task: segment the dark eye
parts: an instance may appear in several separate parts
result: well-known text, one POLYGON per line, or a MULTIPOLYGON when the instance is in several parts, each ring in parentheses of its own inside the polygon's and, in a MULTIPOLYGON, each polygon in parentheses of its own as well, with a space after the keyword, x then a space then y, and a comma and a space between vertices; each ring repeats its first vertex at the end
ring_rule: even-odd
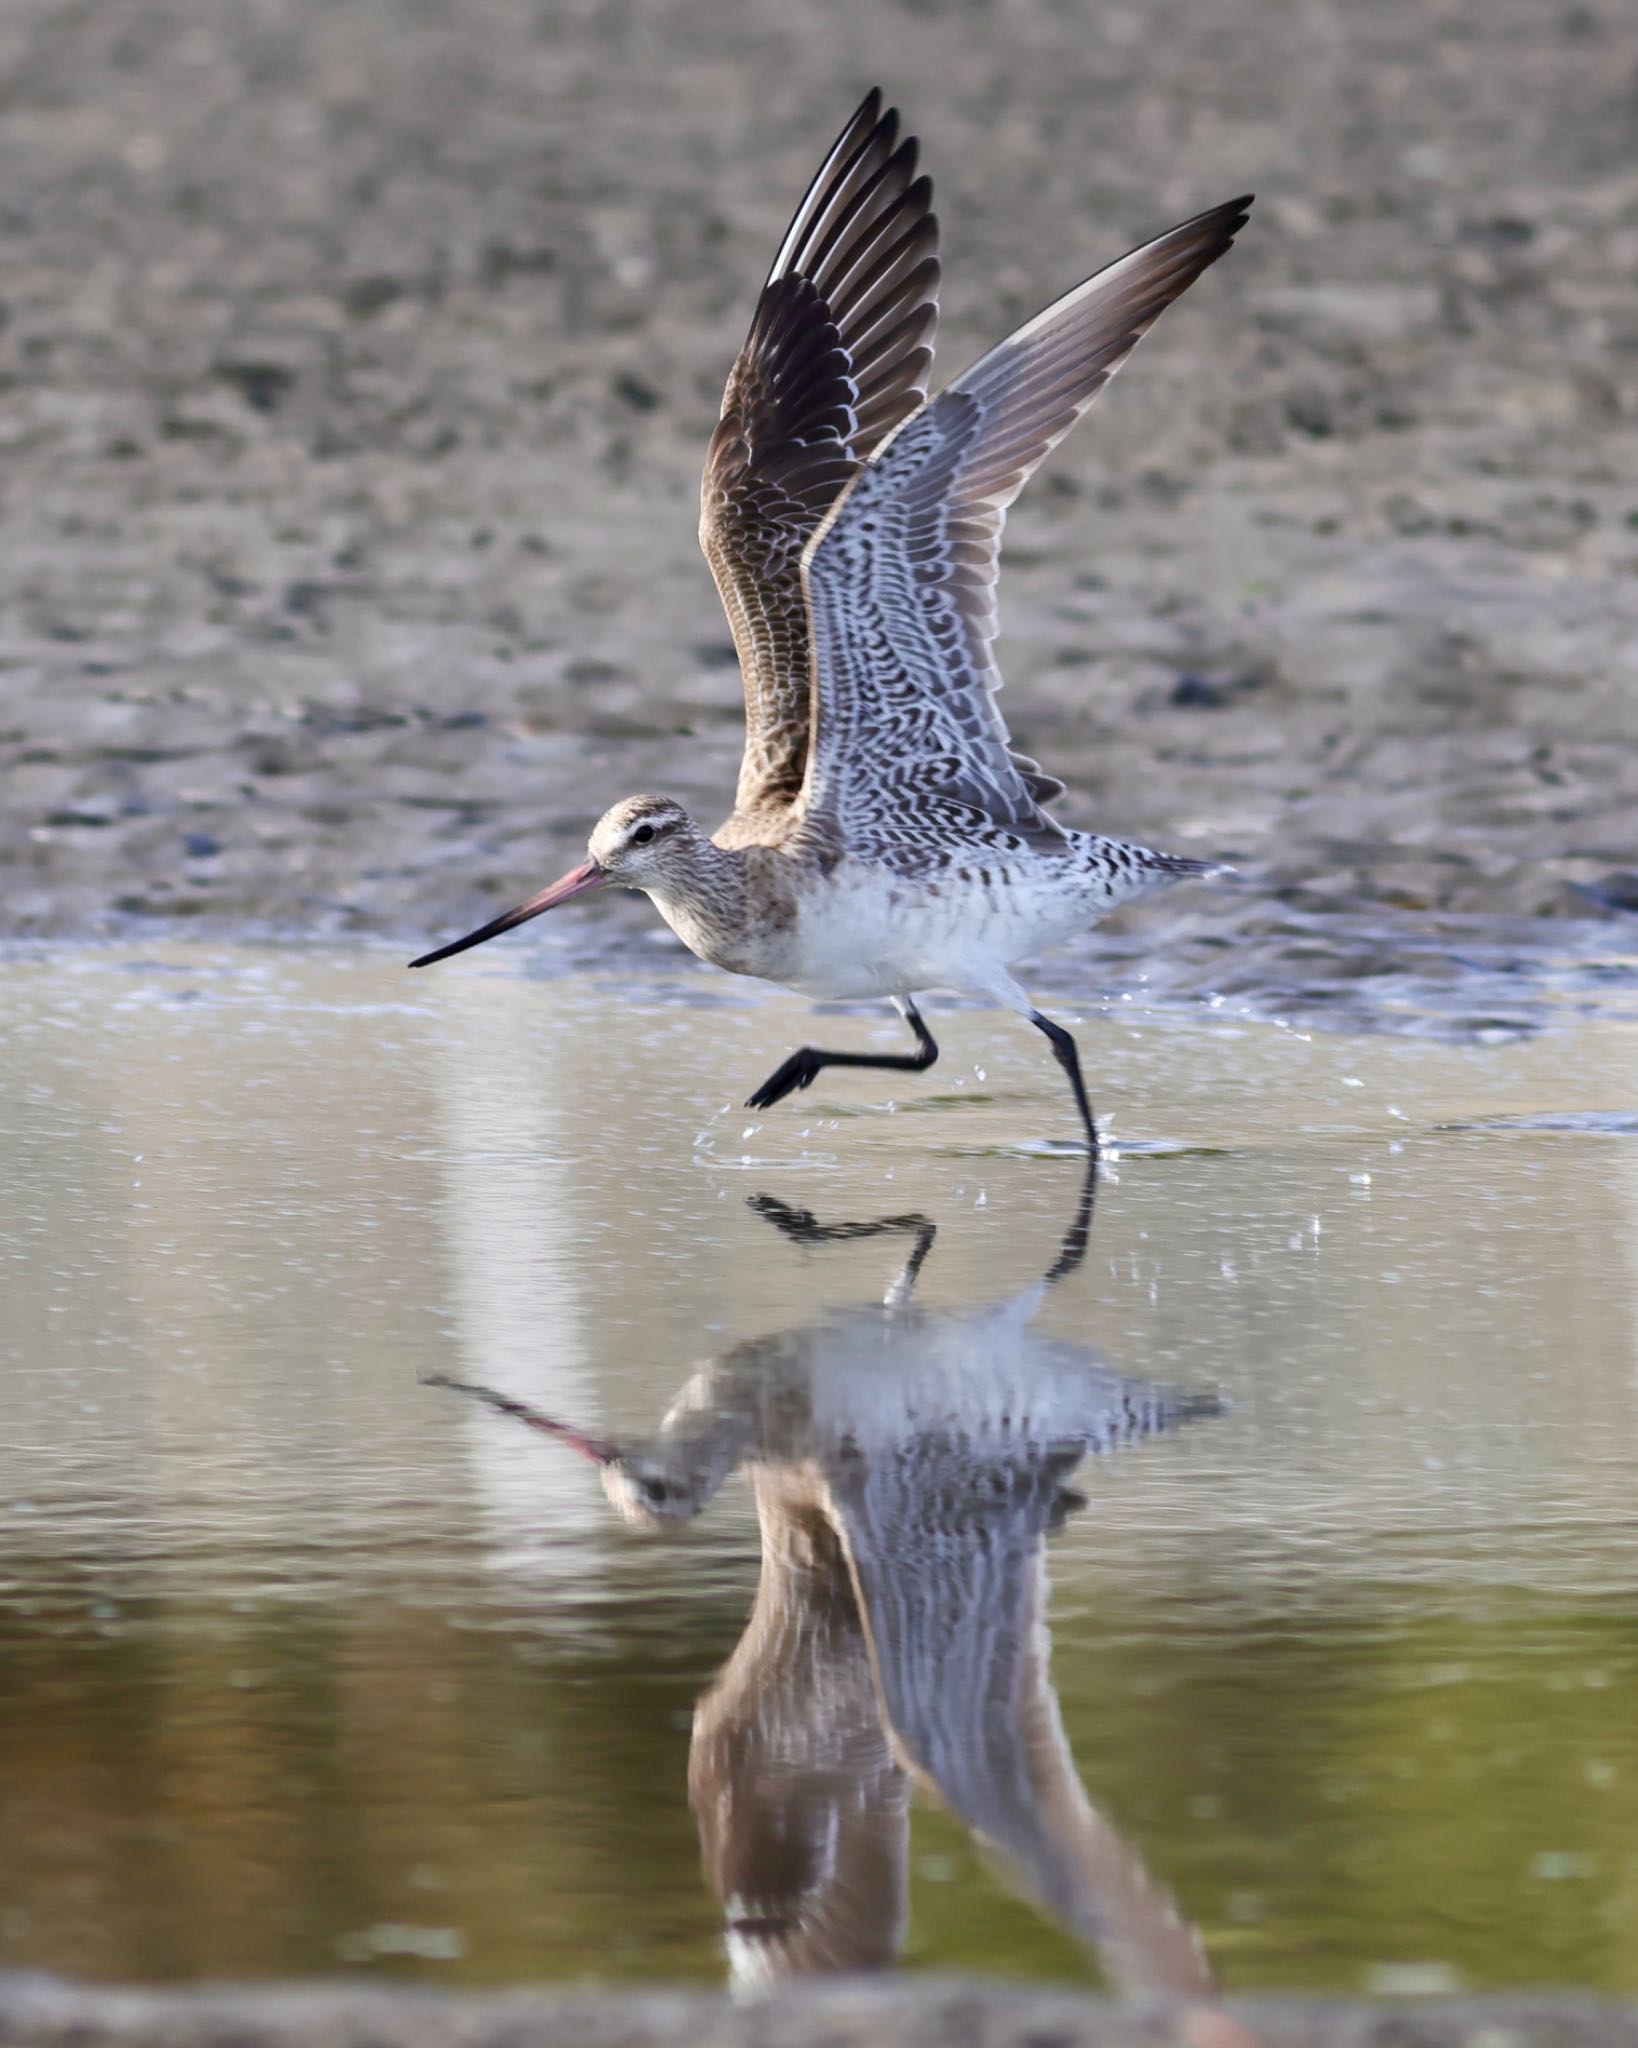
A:
POLYGON ((631 835, 632 844, 648 844, 655 836, 655 827, 650 824, 642 824, 631 835))

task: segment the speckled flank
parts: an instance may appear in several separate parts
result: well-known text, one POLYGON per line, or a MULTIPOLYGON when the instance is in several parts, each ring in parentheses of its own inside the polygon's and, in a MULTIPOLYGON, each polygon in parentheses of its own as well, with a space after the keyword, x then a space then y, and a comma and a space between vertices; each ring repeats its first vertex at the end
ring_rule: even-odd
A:
POLYGON ((764 882, 757 898, 773 907, 752 937, 738 932, 717 937, 655 898, 685 942, 720 966, 763 976, 817 997, 837 999, 909 994, 928 988, 995 994, 996 973, 1063 941, 1119 905, 1177 878, 1165 857, 1084 834, 1066 833, 1050 853, 1028 852, 1014 859, 994 856, 981 865, 951 857, 928 874, 901 873, 862 856, 848 856, 826 873, 766 853, 757 865, 764 882))

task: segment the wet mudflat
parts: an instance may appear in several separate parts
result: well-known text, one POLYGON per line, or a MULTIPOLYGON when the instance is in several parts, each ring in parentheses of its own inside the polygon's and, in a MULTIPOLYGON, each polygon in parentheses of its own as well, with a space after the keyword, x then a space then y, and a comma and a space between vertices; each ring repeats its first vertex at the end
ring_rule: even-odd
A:
MULTIPOLYGON (((626 790, 661 788, 721 817, 741 744, 734 652, 694 536, 701 459, 759 279, 818 154, 868 84, 879 79, 923 139, 945 232, 940 381, 1079 277, 1170 222, 1245 189, 1260 197, 1236 250, 1166 321, 1010 518, 1002 614, 1007 717, 1020 744, 1068 781, 1071 822, 1238 862, 1257 886, 1217 901, 1205 929, 1235 948, 1243 984, 1401 970, 1386 914, 1407 909, 1558 925, 1619 924, 1638 899, 1638 760, 1630 743, 1638 629, 1638 417, 1630 398, 1638 181, 1628 2, 1227 0, 1081 8, 1046 0, 896 0, 587 6, 506 0, 13 1, 0 19, 6 316, 0 331, 0 862, 8 932, 123 935, 133 915, 238 931, 455 932, 577 858, 591 820, 626 790)), ((1194 932, 1155 950, 1184 987, 1221 984, 1194 932)))
POLYGON ((730 1107, 803 1036, 863 1043, 889 1025, 660 973, 645 986, 530 974, 516 956, 410 980, 395 956, 162 947, 12 960, 0 995, 7 1315, 0 1341, 0 1962, 135 1979, 367 1969, 451 1982, 722 1977, 869 1959, 1085 1980, 1212 1968, 1226 1987, 1381 1991, 1542 1984, 1638 1990, 1638 1253, 1638 1032, 1615 1015, 1493 1044, 1312 1036, 1234 1011, 1110 1002, 1083 1019, 1086 1066, 1117 1152, 1088 1209, 1056 1073, 1016 1023, 978 1011, 947 1015, 941 1067, 903 1090, 844 1075, 762 1119, 730 1107), (496 1390, 624 1455, 612 1479, 566 1444, 428 1380, 438 1373, 496 1390), (1042 1601, 1052 1655, 980 1624, 1042 1601))

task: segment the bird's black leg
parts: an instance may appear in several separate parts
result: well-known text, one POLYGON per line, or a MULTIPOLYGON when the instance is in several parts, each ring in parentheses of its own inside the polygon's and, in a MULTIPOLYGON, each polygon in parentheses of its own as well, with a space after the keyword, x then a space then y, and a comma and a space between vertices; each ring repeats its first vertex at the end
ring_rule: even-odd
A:
POLYGON ((912 999, 902 998, 901 1010, 917 1039, 918 1050, 912 1054, 894 1055, 849 1053, 804 1046, 794 1053, 745 1102, 748 1109, 767 1110, 790 1094, 809 1086, 822 1070, 832 1066, 919 1072, 931 1067, 938 1057, 938 1048, 912 999))
POLYGON ((1075 1040, 1067 1030, 1038 1011, 1030 1011, 1029 1019, 1048 1039, 1056 1059, 1069 1078, 1086 1135, 1090 1155, 1095 1161, 1100 1155, 1100 1143, 1092 1110, 1082 1077, 1075 1040))

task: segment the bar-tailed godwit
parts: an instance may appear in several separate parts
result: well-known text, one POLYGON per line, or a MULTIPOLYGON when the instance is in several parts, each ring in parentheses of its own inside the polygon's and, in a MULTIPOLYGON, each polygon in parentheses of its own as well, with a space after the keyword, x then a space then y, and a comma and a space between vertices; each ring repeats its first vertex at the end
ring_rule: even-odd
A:
POLYGON ((766 1110, 831 1066, 924 1071, 939 1054, 914 997, 929 988, 982 996, 1014 1009, 1042 1031, 1070 1081, 1090 1150, 1099 1143, 1073 1037, 1030 1003, 1013 966, 1089 927, 1110 909, 1171 880, 1214 873, 1215 865, 1061 825, 1047 808, 1064 787, 1010 747, 993 652, 1000 545, 1007 507, 1164 309, 1231 245, 1251 202, 1242 196, 1184 222, 1113 263, 1046 308, 930 401, 927 395, 940 273, 929 179, 916 176, 917 148, 873 90, 831 148, 782 241, 727 388, 705 467, 700 535, 731 624, 744 681, 748 733, 732 816, 709 836, 675 799, 640 794, 617 803, 595 825, 584 863, 516 908, 412 964, 430 965, 606 884, 644 891, 685 944, 705 961, 825 999, 891 997, 915 1036, 916 1051, 892 1056, 800 1047, 747 1101, 766 1110))

